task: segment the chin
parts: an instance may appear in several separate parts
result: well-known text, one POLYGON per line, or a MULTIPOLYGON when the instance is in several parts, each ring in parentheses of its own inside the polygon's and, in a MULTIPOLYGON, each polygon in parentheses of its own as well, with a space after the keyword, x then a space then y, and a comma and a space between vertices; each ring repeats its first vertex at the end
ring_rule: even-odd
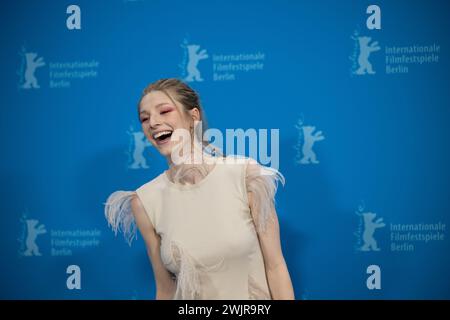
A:
POLYGON ((157 149, 162 156, 167 157, 171 155, 172 149, 170 146, 163 146, 159 147, 158 145, 157 149))

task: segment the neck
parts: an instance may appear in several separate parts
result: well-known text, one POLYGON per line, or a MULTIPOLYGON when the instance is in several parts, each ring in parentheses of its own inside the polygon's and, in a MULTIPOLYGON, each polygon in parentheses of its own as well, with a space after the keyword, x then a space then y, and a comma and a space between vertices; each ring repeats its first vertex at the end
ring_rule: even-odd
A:
POLYGON ((196 150, 192 152, 186 161, 182 163, 174 163, 169 156, 167 160, 169 167, 167 171, 168 178, 173 182, 183 184, 194 184, 206 177, 215 165, 216 159, 208 154, 201 148, 200 150, 196 150))
POLYGON ((172 155, 168 155, 166 158, 167 163, 169 168, 183 164, 188 165, 200 165, 205 163, 205 158, 209 156, 205 153, 205 152, 203 147, 201 143, 195 143, 192 145, 194 146, 190 148, 190 155, 186 156, 185 160, 181 163, 174 163, 172 159, 172 155))

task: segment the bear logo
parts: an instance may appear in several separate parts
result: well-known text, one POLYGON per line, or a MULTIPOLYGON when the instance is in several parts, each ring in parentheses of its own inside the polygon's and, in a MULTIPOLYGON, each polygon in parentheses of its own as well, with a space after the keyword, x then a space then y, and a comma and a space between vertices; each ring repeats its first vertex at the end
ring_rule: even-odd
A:
POLYGON ((127 132, 132 138, 132 143, 134 147, 134 149, 132 153, 133 162, 129 167, 129 168, 133 169, 146 168, 144 169, 149 168, 149 167, 143 154, 146 147, 151 146, 151 144, 146 138, 143 132, 141 131, 133 132, 131 128, 131 131, 127 131, 127 132))
POLYGON ((364 224, 364 229, 362 239, 364 243, 360 249, 362 251, 380 251, 375 240, 374 235, 376 229, 384 227, 385 223, 383 222, 383 218, 380 218, 375 221, 376 213, 368 212, 364 212, 366 213, 362 213, 364 224))
POLYGON ((37 256, 41 256, 41 254, 38 247, 36 243, 36 239, 38 235, 46 233, 45 225, 41 224, 38 226, 39 221, 34 219, 28 219, 27 221, 26 219, 27 228, 26 249, 24 253, 25 256, 30 256, 34 255, 37 256))
POLYGON ((37 59, 36 60, 37 55, 38 54, 34 53, 28 52, 30 53, 25 53, 26 63, 26 67, 24 76, 25 80, 24 85, 23 83, 22 88, 28 89, 33 88, 40 88, 40 87, 34 74, 36 69, 45 65, 45 61, 44 63, 42 56, 37 59))
POLYGON ((199 52, 197 51, 201 48, 200 47, 199 45, 187 45, 188 55, 187 71, 188 73, 187 77, 184 80, 188 82, 196 81, 200 82, 204 80, 201 76, 200 72, 197 67, 199 61, 208 58, 208 54, 207 54, 205 49, 204 49, 199 52))
POLYGON ((372 37, 362 36, 357 37, 359 45, 359 52, 358 61, 359 67, 354 73, 358 75, 371 74, 376 74, 372 67, 372 65, 369 60, 370 53, 380 50, 380 48, 377 41, 372 42, 369 46, 372 37))
POLYGON ((322 131, 319 131, 313 134, 316 128, 315 126, 301 126, 300 128, 298 126, 296 127, 302 130, 303 134, 303 141, 302 152, 303 156, 299 162, 302 164, 310 164, 308 163, 318 164, 319 162, 316 157, 315 151, 314 153, 313 148, 316 141, 320 141, 326 138, 322 135, 322 131))

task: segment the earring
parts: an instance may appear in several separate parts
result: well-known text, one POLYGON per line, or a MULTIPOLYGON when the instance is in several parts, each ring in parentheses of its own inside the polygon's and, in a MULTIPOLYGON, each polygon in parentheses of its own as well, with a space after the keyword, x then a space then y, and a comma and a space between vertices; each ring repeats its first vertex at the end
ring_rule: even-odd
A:
POLYGON ((191 147, 193 147, 195 143, 194 129, 191 125, 190 129, 191 145, 191 147))

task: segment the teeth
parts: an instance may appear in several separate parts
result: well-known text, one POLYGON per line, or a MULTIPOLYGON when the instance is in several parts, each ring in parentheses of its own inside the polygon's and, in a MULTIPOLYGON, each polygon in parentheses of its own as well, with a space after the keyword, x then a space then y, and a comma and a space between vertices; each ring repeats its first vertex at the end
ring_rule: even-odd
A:
POLYGON ((158 139, 159 137, 166 134, 170 134, 172 132, 170 131, 162 131, 160 132, 159 132, 153 135, 153 136, 154 139, 158 139))

